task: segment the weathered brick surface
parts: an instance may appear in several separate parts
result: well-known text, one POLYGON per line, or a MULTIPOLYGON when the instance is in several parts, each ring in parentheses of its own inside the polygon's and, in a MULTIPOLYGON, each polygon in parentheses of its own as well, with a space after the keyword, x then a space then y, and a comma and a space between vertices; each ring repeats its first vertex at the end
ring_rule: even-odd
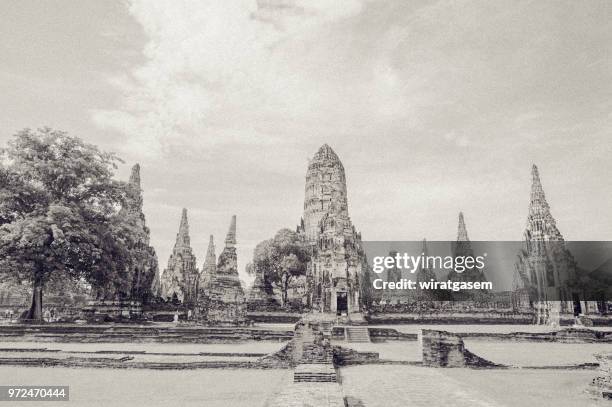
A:
POLYGON ((281 341, 290 340, 294 332, 241 327, 193 327, 119 326, 73 325, 11 325, 9 326, 0 326, 0 342, 17 340, 22 341, 51 342, 89 342, 136 343, 152 342, 173 343, 205 343, 236 342, 256 339, 281 341))
POLYGON ((182 302, 195 302, 197 295, 197 288, 199 277, 199 273, 196 267, 196 258, 190 245, 189 225, 187 215, 187 210, 183 209, 181 220, 174 247, 166 268, 161 277, 161 287, 162 297, 166 299, 171 299, 174 297, 182 302))
POLYGON ((498 367, 502 366, 495 364, 472 353, 465 348, 463 341, 459 336, 449 332, 432 330, 422 330, 422 343, 423 365, 431 367, 477 367, 481 368, 498 367))
POLYGON ((612 353, 608 353, 606 354, 598 354, 596 357, 599 363, 599 367, 598 376, 594 378, 591 384, 591 389, 593 393, 604 398, 612 399, 612 353))
POLYGON ((225 248, 219 257, 217 266, 215 272, 211 275, 207 288, 203 293, 203 298, 199 302, 200 310, 200 314, 204 319, 206 323, 213 324, 242 324, 246 323, 246 302, 243 288, 240 281, 238 271, 236 246, 236 218, 235 214, 232 218, 230 226, 225 242, 225 248))

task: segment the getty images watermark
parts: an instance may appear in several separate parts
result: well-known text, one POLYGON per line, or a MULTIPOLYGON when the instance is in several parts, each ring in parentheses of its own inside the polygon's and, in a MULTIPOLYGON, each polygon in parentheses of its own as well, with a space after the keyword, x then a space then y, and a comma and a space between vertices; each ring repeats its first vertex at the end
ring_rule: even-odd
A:
MULTIPOLYGON (((416 256, 405 253, 396 252, 386 256, 373 256, 372 271, 379 275, 385 271, 389 272, 393 270, 402 274, 403 271, 414 275, 420 270, 443 270, 447 272, 451 271, 458 274, 473 270, 482 271, 485 267, 485 260, 487 253, 477 256, 468 255, 464 256, 455 256, 427 255, 423 253, 416 256)), ((492 282, 486 281, 441 281, 431 278, 427 281, 417 281, 413 279, 401 278, 395 281, 386 281, 382 278, 377 278, 372 281, 373 287, 378 290, 413 290, 417 289, 424 290, 449 290, 453 291, 470 290, 492 290, 493 286, 492 282)))

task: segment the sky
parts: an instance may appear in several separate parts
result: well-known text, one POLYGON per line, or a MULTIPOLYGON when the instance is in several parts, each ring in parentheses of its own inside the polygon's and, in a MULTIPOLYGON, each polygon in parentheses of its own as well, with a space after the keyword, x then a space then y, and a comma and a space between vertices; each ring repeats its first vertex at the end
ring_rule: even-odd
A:
POLYGON ((22 128, 48 126, 69 132, 124 158, 116 177, 127 179, 132 163, 141 163, 145 213, 162 270, 173 246, 183 206, 189 210, 192 245, 201 267, 210 234, 215 235, 218 255, 233 213, 238 219, 239 266, 242 277, 255 245, 284 227, 295 228, 302 213, 307 162, 324 142, 330 144, 346 168, 350 216, 365 240, 455 240, 458 211, 463 211, 471 240, 521 240, 526 221, 532 162, 539 166, 542 183, 558 227, 567 240, 612 240, 612 187, 609 177, 612 172, 612 2, 454 0, 426 1, 327 0, 189 1, 3 0, 0 9, 0 145, 22 128))

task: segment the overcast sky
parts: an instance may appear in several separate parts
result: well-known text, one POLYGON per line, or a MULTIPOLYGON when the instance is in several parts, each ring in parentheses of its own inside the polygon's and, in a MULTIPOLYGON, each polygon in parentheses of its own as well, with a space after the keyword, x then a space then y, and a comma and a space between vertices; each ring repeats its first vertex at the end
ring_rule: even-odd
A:
POLYGON ((271 236, 281 227, 295 228, 302 213, 306 162, 324 142, 332 145, 346 167, 351 218, 366 240, 450 240, 456 238, 457 212, 463 210, 471 240, 521 240, 529 201, 531 163, 538 163, 545 192, 560 230, 567 240, 612 240, 612 156, 612 1, 598 1, 399 1, 326 0, 192 1, 3 0, 0 11, 0 144, 21 128, 51 125, 118 153, 126 161, 117 174, 126 179, 132 163, 141 163, 146 215, 162 270, 166 265, 178 227, 182 206, 189 209, 192 243, 201 267, 210 233, 215 235, 219 255, 232 213, 238 216, 239 261, 242 273, 256 243, 271 236))

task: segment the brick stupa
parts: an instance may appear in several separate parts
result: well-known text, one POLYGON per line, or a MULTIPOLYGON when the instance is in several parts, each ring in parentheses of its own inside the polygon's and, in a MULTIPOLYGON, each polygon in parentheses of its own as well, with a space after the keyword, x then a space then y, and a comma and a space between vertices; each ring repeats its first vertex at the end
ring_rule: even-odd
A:
POLYGON ((209 277, 208 286, 204 297, 200 303, 201 309, 200 315, 210 324, 236 325, 245 323, 246 306, 243 288, 239 278, 237 262, 236 241, 236 217, 234 214, 225 242, 225 247, 219 257, 216 269, 209 277))

